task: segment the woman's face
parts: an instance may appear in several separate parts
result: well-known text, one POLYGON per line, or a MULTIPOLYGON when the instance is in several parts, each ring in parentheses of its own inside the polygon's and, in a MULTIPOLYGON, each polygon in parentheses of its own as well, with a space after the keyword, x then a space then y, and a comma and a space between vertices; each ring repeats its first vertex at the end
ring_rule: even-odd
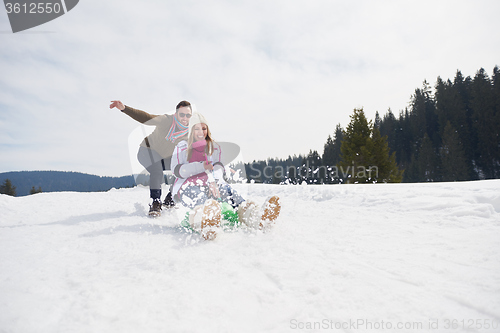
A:
POLYGON ((194 138, 194 142, 195 142, 207 139, 206 138, 208 133, 208 129, 206 124, 195 124, 193 130, 194 138))

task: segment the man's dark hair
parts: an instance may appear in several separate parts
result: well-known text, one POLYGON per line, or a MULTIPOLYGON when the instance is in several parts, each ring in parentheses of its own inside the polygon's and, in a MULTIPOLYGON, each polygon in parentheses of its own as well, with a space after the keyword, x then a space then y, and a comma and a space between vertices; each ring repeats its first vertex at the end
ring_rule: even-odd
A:
POLYGON ((184 107, 189 107, 191 110, 192 112, 191 104, 187 101, 181 101, 181 103, 180 101, 176 107, 176 112, 179 108, 184 107))

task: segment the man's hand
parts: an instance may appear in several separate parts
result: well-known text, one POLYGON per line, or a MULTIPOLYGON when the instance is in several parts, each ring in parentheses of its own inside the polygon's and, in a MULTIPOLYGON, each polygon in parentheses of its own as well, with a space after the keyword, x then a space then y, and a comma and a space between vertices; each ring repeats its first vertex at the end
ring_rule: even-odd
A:
POLYGON ((120 101, 111 101, 110 109, 111 109, 115 107, 120 110, 123 111, 125 109, 125 105, 120 101))

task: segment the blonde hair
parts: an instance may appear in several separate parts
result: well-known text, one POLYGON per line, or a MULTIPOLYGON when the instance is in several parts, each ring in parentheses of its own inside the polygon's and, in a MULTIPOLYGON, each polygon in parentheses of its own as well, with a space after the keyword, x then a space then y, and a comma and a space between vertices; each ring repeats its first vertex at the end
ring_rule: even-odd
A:
MULTIPOLYGON (((207 124, 201 123, 201 124, 206 126, 207 130, 207 135, 205 139, 207 143, 206 148, 205 146, 205 151, 207 155, 211 155, 213 154, 214 146, 213 141, 209 127, 207 124)), ((188 160, 188 162, 192 155, 192 145, 194 141, 194 130, 192 130, 193 127, 197 125, 198 124, 194 124, 191 128, 190 134, 188 139, 187 160, 188 160)))

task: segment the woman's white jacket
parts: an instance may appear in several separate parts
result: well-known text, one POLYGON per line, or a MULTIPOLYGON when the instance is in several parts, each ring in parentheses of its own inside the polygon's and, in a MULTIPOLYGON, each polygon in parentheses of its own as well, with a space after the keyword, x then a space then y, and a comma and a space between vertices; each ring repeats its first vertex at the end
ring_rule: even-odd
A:
MULTIPOLYGON (((205 169, 202 162, 188 162, 187 155, 188 144, 186 140, 179 142, 174 149, 171 161, 171 170, 176 178, 172 190, 172 195, 175 197, 178 193, 181 187, 189 177, 205 172, 205 169)), ((224 183, 224 167, 222 163, 222 151, 220 145, 213 141, 214 147, 213 154, 207 156, 207 160, 211 162, 214 167, 212 174, 215 179, 218 183, 224 183)))

